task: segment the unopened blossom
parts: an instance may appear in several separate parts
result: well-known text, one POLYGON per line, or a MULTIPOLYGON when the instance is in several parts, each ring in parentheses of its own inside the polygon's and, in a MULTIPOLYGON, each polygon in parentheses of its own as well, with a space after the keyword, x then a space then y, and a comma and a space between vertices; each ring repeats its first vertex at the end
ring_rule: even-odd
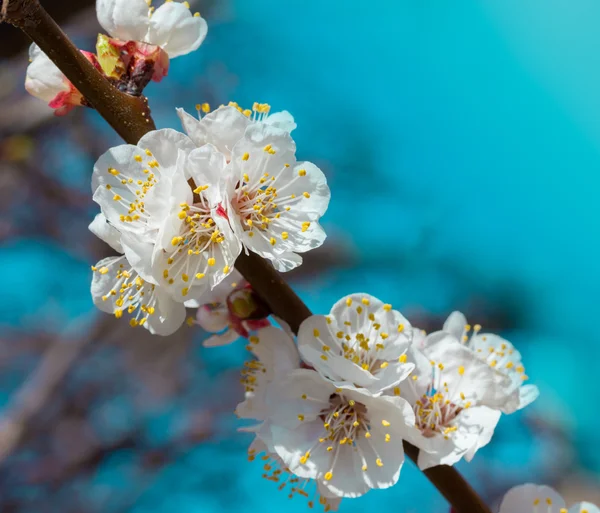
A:
POLYGON ((272 381, 268 386, 267 401, 270 441, 267 445, 272 447, 290 471, 301 478, 315 479, 331 495, 339 497, 358 497, 371 489, 386 488, 397 482, 404 459, 402 440, 404 434, 415 422, 414 413, 408 402, 399 397, 375 396, 364 389, 340 389, 313 370, 300 369, 289 373, 286 377, 272 381))
MULTIPOLYGON (((72 84, 49 58, 36 44, 31 44, 29 51, 30 64, 27 69, 25 88, 31 95, 48 103, 49 107, 55 110, 55 115, 60 116, 65 115, 75 107, 86 104, 84 98, 72 84)), ((98 61, 93 53, 82 51, 82 53, 95 67, 99 68, 98 61)))
POLYGON ((225 174, 228 215, 234 231, 246 248, 271 261, 278 271, 288 271, 300 265, 303 261, 299 254, 321 246, 326 236, 318 221, 326 211, 330 197, 330 192, 324 175, 320 169, 310 162, 297 162, 295 158, 295 144, 287 131, 260 122, 247 128, 243 138, 233 148, 231 158, 225 174))
POLYGON ((198 324, 206 331, 214 334, 203 342, 204 347, 212 347, 226 345, 241 337, 248 339, 253 331, 270 325, 268 318, 269 312, 265 309, 257 296, 238 271, 234 271, 211 291, 205 294, 198 300, 191 300, 184 303, 188 307, 198 308, 196 315, 196 320, 192 319, 190 324, 198 324))
POLYGON ((241 244, 230 228, 225 211, 221 205, 220 178, 225 166, 224 157, 209 145, 198 149, 186 135, 166 129, 151 132, 142 137, 136 146, 124 145, 113 148, 100 157, 94 168, 92 183, 94 198, 111 224, 123 234, 121 241, 128 260, 143 278, 164 288, 179 302, 198 298, 221 282, 233 269, 233 265, 241 249, 241 244))
POLYGON ((328 316, 314 315, 302 322, 298 335, 298 347, 303 359, 338 387, 353 386, 362 387, 375 394, 380 393, 397 385, 411 373, 415 365, 407 360, 406 352, 410 347, 413 331, 409 321, 391 306, 368 294, 356 293, 344 297, 335 304, 328 316))
MULTIPOLYGON (((94 303, 100 310, 113 314, 119 319, 124 315, 129 316, 131 327, 142 326, 154 334, 168 335, 179 329, 185 318, 185 307, 180 303, 175 302, 167 293, 155 285, 144 280, 132 267, 124 255, 104 258, 91 268, 94 272, 91 288, 91 292, 94 303)), ((98 214, 89 227, 92 232, 118 252, 122 254, 121 235, 106 219, 103 214, 98 214)))
POLYGON ((308 501, 308 507, 312 509, 316 504, 320 505, 325 513, 338 510, 341 499, 331 494, 327 488, 323 486, 321 482, 306 478, 301 478, 292 473, 279 456, 268 448, 266 444, 259 438, 255 438, 248 451, 248 457, 249 461, 254 461, 258 459, 262 463, 264 472, 262 477, 268 481, 275 483, 280 491, 287 492, 290 499, 296 496, 300 496, 308 501))
POLYGON ((481 325, 470 326, 462 313, 453 311, 444 324, 443 329, 460 341, 473 352, 476 356, 501 373, 509 377, 513 388, 512 400, 503 405, 501 409, 505 413, 510 413, 523 408, 539 397, 539 391, 536 385, 525 385, 524 382, 528 379, 520 352, 508 341, 497 335, 489 333, 481 333, 481 325))
POLYGON ((167 0, 156 9, 144 0, 97 0, 96 9, 99 22, 111 37, 124 42, 132 41, 160 47, 171 58, 187 54, 195 50, 200 46, 207 34, 207 23, 198 13, 192 15, 188 3, 167 0))
POLYGON ((196 106, 198 118, 189 114, 184 110, 178 107, 177 111, 183 127, 188 136, 199 146, 206 144, 212 144, 230 160, 233 148, 243 137, 248 127, 261 123, 278 128, 288 133, 292 132, 296 127, 294 119, 290 113, 286 111, 270 114, 270 105, 255 103, 252 109, 244 109, 234 102, 226 106, 222 106, 211 112, 209 105, 205 103, 196 106))
POLYGON ((416 365, 413 375, 387 393, 404 397, 412 406, 415 416, 415 426, 405 438, 420 449, 418 463, 421 470, 441 464, 452 465, 464 457, 467 461, 471 460, 477 450, 489 442, 501 415, 500 411, 491 407, 501 404, 510 397, 510 380, 476 357, 471 351, 445 332, 437 332, 427 336, 422 349, 413 346, 408 352, 408 360, 416 365))
POLYGON ((508 491, 504 497, 498 513, 600 513, 600 508, 593 504, 588 502, 581 502, 573 505, 567 509, 564 499, 554 490, 547 486, 532 484, 523 484, 515 487, 508 491))

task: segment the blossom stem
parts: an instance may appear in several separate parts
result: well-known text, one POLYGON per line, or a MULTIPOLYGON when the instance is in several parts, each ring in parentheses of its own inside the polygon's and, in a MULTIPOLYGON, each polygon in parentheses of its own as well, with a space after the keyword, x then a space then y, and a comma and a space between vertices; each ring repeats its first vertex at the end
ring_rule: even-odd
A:
MULTIPOLYGON (((136 144, 140 138, 155 127, 145 100, 133 97, 119 91, 108 82, 78 50, 40 4, 38 0, 1 0, 0 21, 7 21, 24 31, 48 56, 100 114, 127 143, 136 144)), ((254 253, 246 254, 242 252, 235 264, 237 268, 274 314, 286 322, 295 334, 303 321, 311 315, 310 310, 266 260, 254 253)), ((453 466, 438 466, 423 471, 427 477, 458 513, 490 513, 490 510, 453 466)), ((419 449, 404 441, 404 448, 407 455, 416 463, 419 449)))
POLYGON ((17 27, 30 37, 57 66, 86 99, 127 143, 134 144, 147 132, 155 129, 145 98, 134 97, 120 91, 109 82, 81 53, 41 5, 39 0, 2 0, 2 6, 0 10, 0 22, 5 21, 17 27))

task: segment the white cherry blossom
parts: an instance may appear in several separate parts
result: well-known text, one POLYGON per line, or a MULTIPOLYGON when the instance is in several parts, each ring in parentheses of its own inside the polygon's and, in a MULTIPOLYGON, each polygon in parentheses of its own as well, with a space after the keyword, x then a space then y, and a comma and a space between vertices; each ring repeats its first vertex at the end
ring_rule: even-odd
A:
POLYGON ((113 148, 100 157, 95 166, 92 181, 94 198, 111 224, 122 233, 121 241, 127 259, 144 280, 161 286, 180 302, 200 297, 219 283, 232 271, 235 260, 241 250, 241 244, 230 228, 225 211, 221 205, 220 176, 225 166, 224 158, 211 144, 198 149, 186 135, 168 129, 151 132, 142 137, 136 146, 124 145, 113 148))
POLYGON ((255 103, 252 110, 239 107, 234 101, 227 106, 222 106, 211 112, 208 104, 197 105, 196 109, 199 117, 197 118, 189 114, 184 110, 178 107, 177 112, 185 132, 197 145, 212 144, 230 160, 233 147, 243 138, 247 128, 255 124, 263 123, 291 133, 296 127, 294 119, 290 113, 286 111, 270 114, 270 105, 255 103))
POLYGON ((523 484, 515 487, 508 491, 504 497, 500 507, 499 513, 600 513, 600 508, 593 504, 588 502, 582 502, 575 504, 568 509, 563 498, 554 490, 547 486, 532 484, 523 484))
POLYGON ((301 369, 290 372, 286 377, 272 381, 268 386, 267 403, 270 439, 267 445, 273 449, 289 469, 300 478, 315 479, 331 495, 339 497, 358 497, 371 489, 386 488, 397 482, 404 459, 402 440, 404 432, 408 431, 415 421, 414 414, 409 404, 401 397, 374 396, 364 389, 342 389, 325 380, 314 370, 301 369))
MULTIPOLYGON (((80 106, 84 100, 81 94, 48 57, 36 44, 31 44, 29 51, 29 57, 30 63, 27 69, 25 84, 26 90, 33 96, 47 102, 50 107, 55 109, 55 115, 65 115, 76 106, 80 106)), ((98 63, 94 54, 82 51, 82 54, 93 64, 98 67, 98 63)))
MULTIPOLYGON (((138 274, 131 266, 125 255, 104 258, 91 268, 94 272, 91 288, 91 292, 94 303, 101 311, 114 314, 118 318, 122 317, 124 313, 131 316, 130 323, 131 327, 142 326, 154 334, 169 335, 176 331, 181 325, 185 318, 185 307, 180 303, 175 302, 167 293, 155 285, 144 280, 138 274)), ((89 227, 92 232, 118 252, 122 254, 121 235, 117 230, 109 224, 103 214, 98 214, 89 227)))
POLYGON ((418 463, 421 470, 441 464, 452 465, 464 457, 467 461, 471 460, 477 450, 490 441, 501 412, 489 406, 502 404, 510 394, 510 380, 477 358, 471 351, 445 332, 436 332, 426 337, 421 350, 414 346, 408 351, 407 360, 415 364, 415 370, 409 378, 387 393, 404 397, 414 409, 416 422, 406 439, 420 449, 418 463))
POLYGON ((198 13, 191 15, 188 2, 180 2, 167 0, 159 7, 155 9, 144 0, 97 0, 96 7, 99 23, 111 37, 124 41, 136 41, 160 47, 172 58, 187 54, 197 49, 206 37, 207 31, 207 23, 198 13))
POLYGON ((334 305, 328 316, 313 315, 303 322, 298 333, 298 347, 303 359, 338 387, 356 386, 365 388, 372 393, 377 394, 395 386, 406 378, 414 368, 414 363, 407 362, 406 353, 410 346, 413 332, 410 322, 391 306, 368 294, 356 293, 343 298, 334 305))
POLYGON ((234 146, 225 176, 228 213, 234 231, 246 248, 271 261, 278 271, 288 271, 302 264, 302 259, 298 253, 303 253, 322 245, 326 236, 318 221, 327 209, 330 197, 330 192, 323 172, 310 162, 297 162, 295 158, 295 143, 286 131, 260 122, 247 128, 243 138, 234 146))
POLYGON ((497 335, 489 333, 481 333, 481 326, 477 325, 471 327, 462 313, 453 311, 444 324, 443 330, 450 333, 460 341, 482 360, 511 379, 513 386, 513 392, 512 400, 503 405, 502 409, 503 413, 510 413, 523 408, 533 402, 540 395, 537 386, 523 384, 529 378, 525 373, 525 368, 523 364, 520 352, 508 341, 497 335))

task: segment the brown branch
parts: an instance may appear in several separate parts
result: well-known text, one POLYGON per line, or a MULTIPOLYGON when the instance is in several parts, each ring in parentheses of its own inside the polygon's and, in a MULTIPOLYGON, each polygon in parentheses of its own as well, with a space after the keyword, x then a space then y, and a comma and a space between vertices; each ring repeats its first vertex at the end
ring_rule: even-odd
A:
POLYGON ((30 37, 59 68, 87 100, 126 142, 134 144, 148 131, 156 128, 150 115, 146 99, 133 97, 121 92, 110 84, 78 50, 40 4, 38 0, 4 0, 0 12, 0 21, 6 21, 18 27, 30 37))
MULTIPOLYGON (((5 19, 19 27, 33 39, 117 132, 130 144, 134 144, 147 132, 155 128, 145 108, 139 101, 116 91, 80 53, 40 5, 38 0, 4 0, 0 20, 5 19)), ((289 324, 293 331, 297 332, 300 325, 312 313, 269 263, 254 253, 247 255, 242 253, 236 263, 236 267, 275 314, 289 324)), ((458 513, 490 513, 489 509, 453 466, 437 466, 423 472, 458 513)), ((419 449, 405 442, 405 452, 416 463, 419 449)))

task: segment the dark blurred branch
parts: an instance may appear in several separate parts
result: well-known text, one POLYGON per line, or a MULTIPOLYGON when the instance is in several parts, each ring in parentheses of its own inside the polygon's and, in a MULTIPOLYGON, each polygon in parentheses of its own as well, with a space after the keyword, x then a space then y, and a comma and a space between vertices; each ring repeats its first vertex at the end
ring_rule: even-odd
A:
MULTIPOLYGON (((35 41, 125 141, 133 145, 147 132, 155 128, 144 106, 138 100, 118 92, 101 75, 79 52, 36 0, 3 0, 2 18, 18 26, 35 41)), ((293 331, 297 332, 300 324, 312 314, 307 307, 269 263, 254 253, 246 254, 242 253, 235 264, 237 268, 276 315, 286 321, 293 331)), ((491 513, 488 507, 453 467, 441 466, 425 471, 426 476, 459 513, 491 513)), ((405 444, 407 453, 414 462, 418 459, 418 448, 405 444)))
POLYGON ((29 378, 13 396, 12 402, 0 420, 0 465, 19 444, 34 416, 47 402, 77 359, 88 345, 104 337, 109 332, 111 323, 109 319, 102 316, 91 329, 87 335, 73 340, 58 340, 54 342, 42 357, 41 362, 29 378))

